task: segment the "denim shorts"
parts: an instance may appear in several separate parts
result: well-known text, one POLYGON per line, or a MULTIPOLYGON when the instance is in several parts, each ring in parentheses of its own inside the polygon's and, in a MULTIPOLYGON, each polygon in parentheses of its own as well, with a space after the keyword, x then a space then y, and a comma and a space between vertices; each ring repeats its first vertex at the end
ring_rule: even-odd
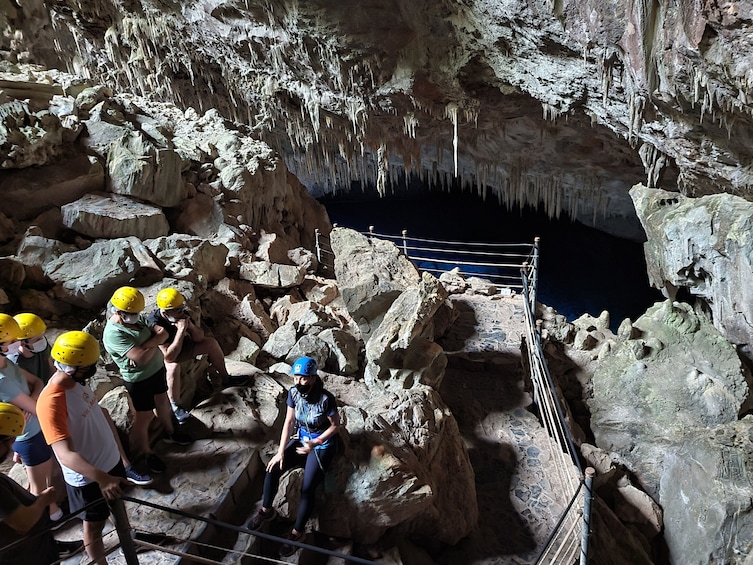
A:
POLYGON ((46 462, 52 457, 52 450, 47 444, 41 431, 27 440, 14 442, 12 447, 15 452, 19 454, 24 465, 28 467, 33 467, 46 462))

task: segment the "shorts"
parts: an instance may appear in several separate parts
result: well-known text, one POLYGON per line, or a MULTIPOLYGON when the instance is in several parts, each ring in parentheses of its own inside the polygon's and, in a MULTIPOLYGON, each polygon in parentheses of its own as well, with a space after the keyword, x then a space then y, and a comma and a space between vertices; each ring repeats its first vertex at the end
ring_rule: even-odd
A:
MULTIPOLYGON (((77 512, 89 504, 96 503, 82 512, 81 519, 88 522, 97 522, 106 520, 110 514, 109 507, 99 487, 98 483, 94 481, 84 486, 80 487, 73 486, 66 483, 66 489, 68 496, 70 511, 72 514, 77 512)), ((125 478, 126 474, 122 462, 119 462, 108 474, 125 478)))
POLYGON ((15 441, 12 447, 15 452, 19 454, 24 465, 28 467, 33 467, 46 462, 52 457, 52 450, 47 444, 41 431, 27 440, 15 441))
POLYGON ((129 393, 135 410, 138 412, 146 412, 155 409, 155 401, 154 397, 167 392, 166 370, 163 366, 158 372, 144 380, 133 382, 124 382, 125 387, 129 393))

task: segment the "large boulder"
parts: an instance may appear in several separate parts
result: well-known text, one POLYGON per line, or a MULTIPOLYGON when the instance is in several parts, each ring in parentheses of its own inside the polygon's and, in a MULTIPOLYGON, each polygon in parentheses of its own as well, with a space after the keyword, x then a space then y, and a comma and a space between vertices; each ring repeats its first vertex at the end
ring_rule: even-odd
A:
POLYGON ((690 198, 677 193, 636 185, 630 192, 639 218, 646 232, 647 240, 644 246, 650 283, 674 300, 680 288, 701 299, 711 313, 714 325, 749 358, 753 360, 753 318, 749 315, 753 308, 753 286, 749 283, 753 270, 753 203, 740 197, 727 194, 718 194, 696 198, 690 198))
POLYGON ((403 291, 390 307, 366 343, 366 361, 365 380, 371 387, 388 387, 409 388, 419 382, 439 389, 447 362, 443 349, 438 345, 425 337, 425 331, 434 329, 431 323, 433 316, 448 296, 444 288, 434 276, 428 273, 422 273, 420 285, 403 291))
POLYGON ((168 221, 161 209, 123 196, 103 194, 87 194, 76 201, 62 206, 63 225, 75 231, 93 238, 115 238, 133 236, 143 240, 167 235, 169 231, 168 221))
POLYGON ((405 289, 418 286, 420 278, 418 271, 410 261, 393 243, 364 235, 348 228, 334 228, 330 235, 331 246, 335 256, 334 263, 335 273, 339 288, 347 309, 360 328, 364 341, 376 329, 393 302, 405 289))
POLYGON ((306 273, 304 267, 284 264, 271 263, 263 260, 256 261, 242 260, 240 264, 239 277, 261 287, 268 288, 278 288, 283 289, 297 286, 303 282, 306 273))
POLYGON ((588 400, 592 428, 597 444, 631 472, 639 483, 664 509, 665 538, 674 563, 707 563, 713 561, 732 563, 740 546, 750 551, 749 505, 739 503, 753 498, 753 483, 743 468, 751 452, 751 436, 732 441, 732 431, 750 393, 749 378, 735 349, 704 317, 697 315, 689 305, 668 300, 655 305, 628 327, 624 323, 618 336, 602 345, 592 383, 592 397, 588 400), (734 546, 718 544, 720 537, 737 540, 734 546))
POLYGON ((109 146, 107 157, 109 187, 112 192, 151 202, 159 206, 170 207, 178 205, 184 197, 183 183, 181 176, 182 161, 180 156, 171 148, 158 146, 141 131, 126 132, 109 146))
POLYGON ((72 304, 86 308, 95 308, 103 306, 118 287, 137 282, 148 284, 162 278, 162 274, 137 238, 133 237, 94 242, 88 249, 64 253, 45 266, 44 274, 55 283, 55 292, 57 297, 72 304))
POLYGON ((184 234, 172 234, 168 236, 159 238, 145 242, 149 249, 164 265, 165 272, 177 279, 186 279, 195 282, 202 281, 204 285, 218 281, 226 276, 225 262, 228 250, 224 244, 214 244, 202 238, 188 236, 184 234))

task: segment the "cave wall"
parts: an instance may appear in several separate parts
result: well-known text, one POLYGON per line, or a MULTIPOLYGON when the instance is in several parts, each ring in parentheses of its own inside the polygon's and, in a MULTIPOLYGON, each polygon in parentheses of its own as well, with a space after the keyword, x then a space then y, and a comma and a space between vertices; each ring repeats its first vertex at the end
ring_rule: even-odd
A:
POLYGON ((636 239, 643 236, 627 192, 637 182, 694 195, 726 191, 748 198, 751 181, 751 107, 749 96, 753 70, 749 41, 752 8, 749 2, 626 0, 431 1, 411 0, 344 2, 330 0, 270 1, 67 0, 18 2, 5 0, 1 6, 5 31, 0 46, 6 61, 31 61, 81 74, 117 88, 203 110, 213 106, 226 116, 246 122, 283 155, 288 166, 314 194, 342 189, 353 179, 373 183, 381 190, 407 171, 441 187, 460 182, 510 205, 539 204, 552 215, 567 214, 597 227, 636 239))

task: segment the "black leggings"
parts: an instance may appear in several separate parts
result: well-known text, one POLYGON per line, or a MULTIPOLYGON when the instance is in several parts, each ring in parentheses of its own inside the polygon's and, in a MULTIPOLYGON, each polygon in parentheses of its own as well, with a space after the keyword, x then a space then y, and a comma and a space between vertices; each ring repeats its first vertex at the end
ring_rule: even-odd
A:
POLYGON ((306 524, 314 508, 316 489, 323 480, 325 472, 330 467, 336 451, 335 445, 317 449, 305 455, 299 455, 295 450, 303 444, 298 440, 291 440, 285 448, 282 469, 277 465, 265 475, 262 504, 263 508, 271 508, 273 500, 279 487, 280 478, 283 472, 298 467, 304 467, 304 473, 301 498, 294 529, 299 532, 303 532, 306 524))

